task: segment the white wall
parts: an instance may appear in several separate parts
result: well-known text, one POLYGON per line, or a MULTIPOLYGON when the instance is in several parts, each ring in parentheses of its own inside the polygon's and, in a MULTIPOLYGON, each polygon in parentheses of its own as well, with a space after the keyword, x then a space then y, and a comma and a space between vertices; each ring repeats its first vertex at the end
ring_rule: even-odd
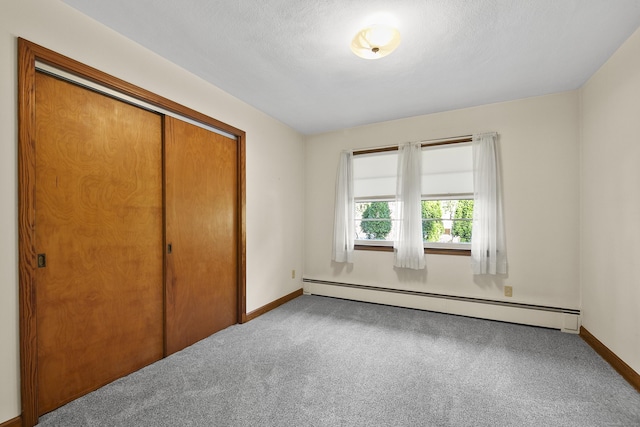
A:
POLYGON ((587 83, 582 89, 581 184, 581 248, 581 270, 583 326, 640 374, 640 30, 637 30, 587 83))
POLYGON ((0 248, 0 415, 0 423, 20 414, 19 389, 18 304, 17 167, 17 36, 21 37, 73 58, 246 131, 247 135, 247 311, 253 310, 301 287, 300 279, 291 280, 291 269, 302 270, 303 154, 304 149, 302 136, 293 130, 79 13, 57 0, 3 0, 0 4, 0 203, 0 227, 2 244, 0 248))
MULTIPOLYGON (((392 121, 308 137, 306 141, 305 278, 453 295, 577 309, 579 305, 578 258, 579 169, 578 152, 578 91, 573 91, 549 96, 526 99, 392 121), (427 271, 394 270, 392 252, 356 251, 353 265, 331 263, 331 254, 335 177, 340 150, 391 145, 403 142, 466 135, 486 131, 498 131, 504 186, 504 198, 509 269, 507 277, 495 279, 473 277, 469 257, 445 255, 427 255, 427 271), (503 297, 503 285, 513 285, 513 298, 503 297)), ((505 315, 496 316, 498 308, 486 304, 481 308, 458 307, 454 310, 449 303, 433 308, 443 311, 504 320, 522 321, 505 315)), ((379 294, 376 302, 406 305, 407 297, 398 303, 397 296, 379 294)), ((305 290, 313 293, 323 286, 305 283, 305 290)), ((349 290, 349 295, 356 298, 355 291, 349 290)))

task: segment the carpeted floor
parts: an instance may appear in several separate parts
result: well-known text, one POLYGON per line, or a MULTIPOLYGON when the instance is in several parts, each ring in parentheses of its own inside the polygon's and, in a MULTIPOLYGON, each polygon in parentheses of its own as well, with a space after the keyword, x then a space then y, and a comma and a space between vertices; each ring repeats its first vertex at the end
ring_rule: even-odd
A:
POLYGON ((178 353, 108 385, 40 418, 41 426, 464 426, 640 426, 640 395, 576 335, 546 329, 314 296, 302 296, 244 325, 234 325, 178 353))

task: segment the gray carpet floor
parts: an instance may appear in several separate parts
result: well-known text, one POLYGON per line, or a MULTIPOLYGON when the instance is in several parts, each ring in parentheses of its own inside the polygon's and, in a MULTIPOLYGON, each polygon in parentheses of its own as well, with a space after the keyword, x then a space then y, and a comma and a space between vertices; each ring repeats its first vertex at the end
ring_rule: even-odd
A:
POLYGON ((41 426, 640 426, 640 395, 578 336, 545 329, 316 296, 302 296, 244 325, 234 325, 186 349, 74 401, 40 418, 41 426))

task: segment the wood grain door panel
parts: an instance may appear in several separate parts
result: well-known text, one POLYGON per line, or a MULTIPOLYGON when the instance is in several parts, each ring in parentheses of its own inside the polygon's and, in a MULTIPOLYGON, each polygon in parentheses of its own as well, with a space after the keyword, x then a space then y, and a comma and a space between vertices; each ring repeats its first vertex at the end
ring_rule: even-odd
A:
POLYGON ((163 354, 163 250, 162 193, 162 118, 158 115, 47 75, 36 73, 36 252, 46 254, 47 267, 36 270, 38 373, 38 407, 41 415, 111 381, 160 359, 163 354))
POLYGON ((238 293, 237 288, 238 196, 237 145, 235 140, 170 117, 165 117, 165 164, 166 242, 172 246, 172 253, 166 256, 166 296, 165 334, 166 355, 171 354, 237 322, 238 293))

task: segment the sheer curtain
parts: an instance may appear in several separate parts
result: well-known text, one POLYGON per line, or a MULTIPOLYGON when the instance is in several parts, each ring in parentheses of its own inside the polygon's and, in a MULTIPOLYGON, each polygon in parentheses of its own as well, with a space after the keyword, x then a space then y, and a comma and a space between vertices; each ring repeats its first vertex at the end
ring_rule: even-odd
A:
POLYGON ((421 143, 407 143, 399 146, 396 199, 396 216, 399 220, 398 229, 394 244, 395 260, 393 264, 397 267, 415 269, 425 269, 425 264, 422 229, 421 190, 421 143))
POLYGON ((473 274, 505 274, 507 270, 507 259, 503 219, 500 176, 498 166, 496 148, 497 133, 492 133, 473 135, 473 143, 474 205, 471 250, 471 258, 473 274))
POLYGON ((349 151, 343 151, 340 156, 336 182, 335 210, 334 223, 334 232, 332 256, 332 261, 351 263, 354 249, 355 226, 354 221, 354 212, 353 173, 353 154, 349 151))

